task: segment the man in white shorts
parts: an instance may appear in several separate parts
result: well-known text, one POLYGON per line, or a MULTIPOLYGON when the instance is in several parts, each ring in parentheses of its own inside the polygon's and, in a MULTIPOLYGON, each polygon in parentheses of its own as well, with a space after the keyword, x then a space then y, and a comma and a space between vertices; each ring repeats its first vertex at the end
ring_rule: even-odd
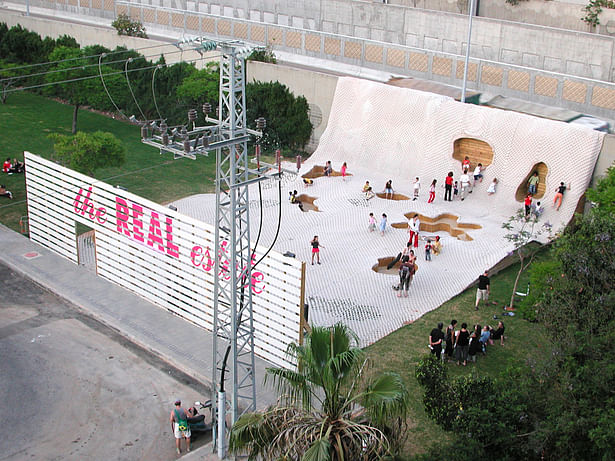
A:
POLYGON ((177 454, 181 454, 181 439, 185 437, 186 441, 187 451, 190 452, 190 442, 191 432, 187 420, 189 416, 188 412, 181 407, 181 402, 178 398, 174 403, 175 407, 171 412, 170 417, 171 427, 175 437, 177 454))
POLYGON ((475 310, 478 310, 480 301, 484 300, 485 304, 487 304, 490 290, 490 280, 488 276, 488 272, 489 271, 485 270, 484 274, 479 276, 477 289, 476 298, 475 310))

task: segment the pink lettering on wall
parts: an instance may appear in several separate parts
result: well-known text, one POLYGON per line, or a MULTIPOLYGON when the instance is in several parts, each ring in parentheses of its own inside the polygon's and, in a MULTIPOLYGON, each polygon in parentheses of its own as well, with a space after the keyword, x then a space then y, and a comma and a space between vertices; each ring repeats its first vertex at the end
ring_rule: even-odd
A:
MULTIPOLYGON (((207 272, 211 271, 214 267, 215 261, 212 260, 209 247, 207 247, 204 251, 202 247, 197 245, 192 248, 191 253, 191 258, 192 264, 196 267, 200 267, 207 272)), ((221 245, 219 253, 219 276, 226 280, 231 279, 231 274, 229 269, 230 263, 227 257, 227 250, 228 242, 224 241, 221 245)), ((243 284, 244 289, 251 285, 253 293, 257 294, 262 293, 265 287, 264 274, 260 272, 252 272, 250 281, 245 280, 243 284)), ((236 270, 238 277, 245 276, 245 268, 237 266, 236 270)), ((251 267, 255 266, 255 255, 253 254, 251 260, 251 267)))
POLYGON ((175 258, 179 258, 179 247, 173 243, 173 218, 166 216, 161 217, 159 213, 148 209, 138 204, 116 196, 115 200, 116 216, 116 228, 117 232, 123 234, 131 239, 152 249, 158 252, 163 253, 175 258), (164 222, 164 233, 163 231, 161 222, 164 222))
POLYGON ((106 223, 106 209, 103 207, 95 208, 93 202, 90 200, 92 191, 92 186, 90 186, 83 197, 83 188, 80 188, 73 202, 74 212, 82 216, 85 216, 87 211, 88 218, 93 221, 95 220, 101 224, 106 223))

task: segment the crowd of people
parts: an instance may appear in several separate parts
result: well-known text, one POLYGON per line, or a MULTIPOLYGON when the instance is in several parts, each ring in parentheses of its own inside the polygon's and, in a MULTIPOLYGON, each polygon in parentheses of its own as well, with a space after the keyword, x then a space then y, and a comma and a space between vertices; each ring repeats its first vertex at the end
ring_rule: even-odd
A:
POLYGON ((456 361, 457 365, 461 365, 466 366, 468 361, 476 362, 478 354, 486 355, 488 345, 492 345, 499 341, 503 347, 505 337, 504 335, 505 329, 503 321, 499 321, 496 328, 486 325, 475 324, 470 331, 466 322, 462 323, 460 329, 456 330, 458 322, 454 318, 444 333, 443 329, 443 323, 438 323, 437 327, 430 332, 429 339, 429 348, 434 355, 439 359, 451 361, 456 361))

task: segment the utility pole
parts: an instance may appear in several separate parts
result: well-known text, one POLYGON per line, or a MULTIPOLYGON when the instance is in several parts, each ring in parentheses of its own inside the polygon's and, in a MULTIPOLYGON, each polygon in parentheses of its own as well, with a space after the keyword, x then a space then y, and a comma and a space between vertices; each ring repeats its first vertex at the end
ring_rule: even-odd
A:
MULTIPOLYGON (((197 111, 193 109, 188 112, 188 124, 171 130, 163 119, 158 127, 155 121, 141 123, 142 142, 160 149, 161 153, 173 153, 175 158, 196 158, 196 154, 207 155, 211 150, 216 152, 216 196, 213 358, 215 365, 213 370, 212 415, 214 449, 222 460, 226 455, 226 401, 230 399, 230 420, 232 425, 242 413, 256 410, 256 396, 254 366, 254 345, 251 273, 253 262, 253 252, 250 245, 249 208, 249 185, 271 177, 280 177, 281 172, 267 176, 259 169, 249 169, 247 143, 251 135, 262 136, 261 132, 248 129, 246 121, 245 76, 245 58, 250 49, 239 41, 217 41, 196 38, 184 40, 175 45, 182 49, 187 46, 199 52, 221 50, 218 116, 214 119, 208 116, 212 108, 210 104, 203 105, 207 126, 196 126, 197 111)), ((265 122, 262 118, 257 123, 262 128, 265 122)))

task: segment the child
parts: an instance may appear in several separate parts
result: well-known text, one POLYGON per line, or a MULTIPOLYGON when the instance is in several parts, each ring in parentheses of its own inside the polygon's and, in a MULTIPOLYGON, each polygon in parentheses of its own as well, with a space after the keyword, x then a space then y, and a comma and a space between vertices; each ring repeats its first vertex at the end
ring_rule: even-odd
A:
POLYGON ((440 236, 436 236, 435 239, 435 240, 432 244, 432 251, 434 255, 439 255, 441 251, 442 247, 440 240, 440 236))
POLYGON ((465 170, 470 170, 470 161, 468 156, 465 156, 464 160, 462 162, 462 172, 465 170))
POLYGON ((488 195, 492 195, 495 194, 498 182, 497 178, 494 178, 487 190, 488 195))
POLYGON ((477 182, 482 182, 483 178, 482 171, 483 170, 482 163, 478 163, 478 164, 473 173, 474 184, 476 185, 477 182))
POLYGON ((543 206, 542 206, 540 201, 539 201, 535 204, 536 205, 532 204, 532 211, 536 218, 539 219, 544 210, 543 206))
POLYGON ((427 261, 431 261, 431 256, 432 244, 430 239, 428 239, 426 244, 425 247, 425 260, 427 261))
POLYGON ((419 196, 420 186, 420 184, 419 177, 416 177, 413 184, 414 196, 413 200, 417 200, 419 196))
POLYGON ((561 182, 560 184, 561 185, 556 188, 556 194, 553 202, 553 206, 555 207, 557 202, 558 204, 556 210, 557 212, 560 208, 562 203, 564 192, 565 192, 567 188, 564 183, 565 182, 561 182))
POLYGON ((525 210, 525 217, 528 218, 530 214, 532 202, 532 194, 528 193, 525 198, 524 202, 525 210))
POLYGON ((324 175, 324 176, 328 177, 332 175, 333 169, 332 171, 332 166, 331 161, 327 161, 323 171, 324 175))
POLYGON ((382 215, 382 218, 380 224, 380 231, 382 236, 384 236, 385 228, 386 230, 387 220, 387 216, 384 212, 382 215))
POLYGON ((438 180, 434 179, 431 184, 429 188, 429 198, 427 203, 431 203, 434 201, 435 197, 436 185, 437 181, 438 180))
POLYGON ((373 213, 369 213, 369 222, 368 229, 371 233, 372 232, 376 230, 376 221, 373 213))
POLYGON ((453 199, 457 199, 459 192, 458 185, 458 181, 456 181, 454 182, 453 191, 453 199))
POLYGON ((314 182, 313 179, 309 178, 303 178, 303 182, 306 187, 313 185, 314 182))
POLYGON ((362 189, 366 199, 368 200, 374 197, 374 194, 371 186, 370 185, 369 181, 366 181, 366 182, 362 189))
POLYGON ((387 200, 388 199, 392 199, 393 197, 392 180, 388 180, 385 185, 385 191, 387 200))
POLYGON ((345 181, 347 167, 347 163, 345 162, 344 162, 341 168, 341 173, 343 181, 345 181))
POLYGON ((314 256, 316 256, 317 262, 320 266, 320 263, 321 265, 319 253, 320 255, 320 245, 321 247, 317 234, 310 243, 312 247, 312 265, 314 265, 314 256))

